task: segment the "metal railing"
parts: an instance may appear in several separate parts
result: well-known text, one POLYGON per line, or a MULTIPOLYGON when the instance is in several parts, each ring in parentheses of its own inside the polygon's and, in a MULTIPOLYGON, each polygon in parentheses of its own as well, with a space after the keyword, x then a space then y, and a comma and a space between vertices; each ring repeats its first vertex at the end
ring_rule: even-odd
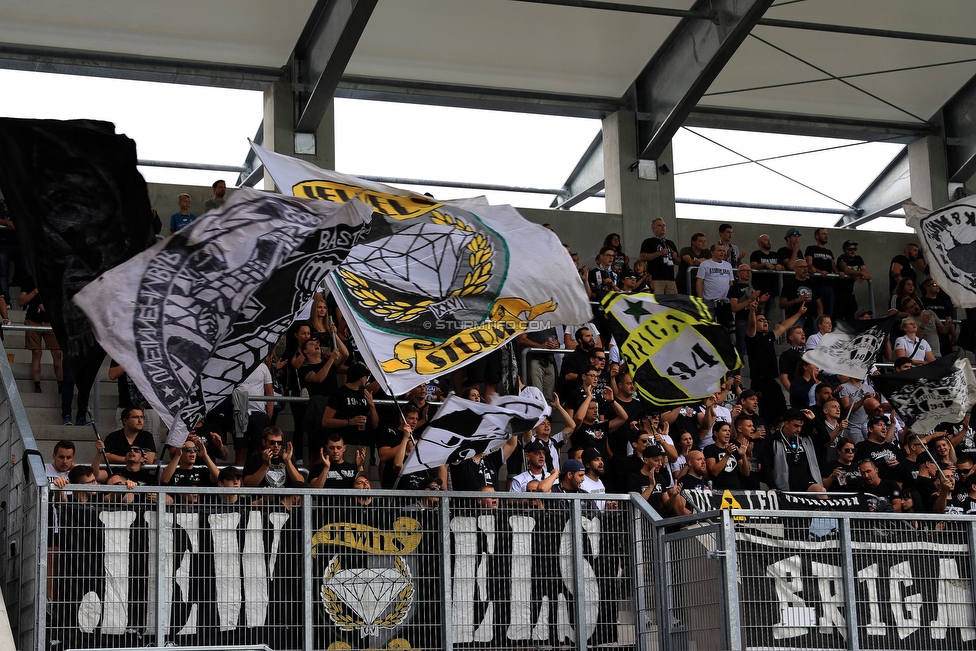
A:
POLYGON ((456 493, 413 491, 250 490, 137 487, 72 486, 66 500, 62 491, 43 489, 44 500, 50 499, 57 533, 52 538, 56 563, 46 597, 50 614, 45 643, 63 648, 195 646, 263 643, 273 649, 380 648, 446 649, 473 644, 509 649, 541 645, 585 649, 595 645, 635 644, 634 619, 630 596, 631 559, 633 514, 629 496, 456 493), (598 510, 596 498, 613 498, 604 511, 598 510))
MULTIPOLYGON (((753 275, 759 274, 772 275, 777 275, 778 291, 776 296, 781 296, 783 291, 785 277, 794 275, 793 271, 786 270, 782 271, 770 270, 766 269, 758 270, 752 270, 753 275)), ((695 295, 695 280, 697 276, 697 267, 693 266, 689 266, 686 271, 686 281, 689 295, 695 295)), ((870 309, 873 315, 878 316, 875 307, 875 299, 873 289, 873 280, 866 280, 869 299, 870 309)), ((812 283, 819 280, 823 277, 818 273, 809 275, 812 283)), ((840 275, 831 273, 826 275, 827 279, 837 280, 840 279, 840 275)), ((780 309, 780 319, 785 321, 786 315, 786 309, 780 309)))

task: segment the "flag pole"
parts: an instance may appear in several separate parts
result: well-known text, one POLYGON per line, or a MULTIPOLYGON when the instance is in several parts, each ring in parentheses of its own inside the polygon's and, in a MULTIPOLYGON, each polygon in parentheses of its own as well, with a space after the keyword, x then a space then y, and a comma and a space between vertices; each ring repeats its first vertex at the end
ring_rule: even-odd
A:
MULTIPOLYGON (((102 441, 92 416, 91 406, 88 406, 86 410, 86 415, 92 428, 97 440, 102 441)), ((101 451, 104 459, 109 476, 115 473, 103 447, 101 451)))
POLYGON ((946 477, 939 463, 931 452, 926 444, 920 436, 916 435, 920 444, 923 448, 924 453, 927 455, 936 466, 940 476, 944 481, 946 477))
MULTIPOLYGON (((384 380, 387 389, 401 417, 401 422, 405 424, 405 416, 402 407, 385 376, 384 380)), ((398 486, 402 473, 402 467, 400 472, 397 476, 391 490, 396 490, 398 486)), ((412 431, 408 434, 409 440, 413 441, 414 449, 410 451, 412 456, 416 447, 416 442, 413 437, 412 431)), ((335 334, 333 332, 333 339, 335 338, 335 334)), ((406 457, 404 460, 404 464, 406 464, 406 457)))

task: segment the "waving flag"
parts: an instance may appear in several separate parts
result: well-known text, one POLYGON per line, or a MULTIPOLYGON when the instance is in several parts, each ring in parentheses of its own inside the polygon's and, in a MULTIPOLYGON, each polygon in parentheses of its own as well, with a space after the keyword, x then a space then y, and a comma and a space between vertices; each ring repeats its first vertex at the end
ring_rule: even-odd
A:
POLYGON ((37 287, 57 339, 67 358, 80 392, 87 393, 92 386, 104 356, 83 313, 72 301, 76 293, 99 275, 144 250, 149 239, 152 212, 145 181, 138 171, 135 142, 117 133, 112 123, 92 121, 25 120, 4 118, 0 120, 0 186, 11 212, 37 287))
POLYGON ((170 429, 167 444, 180 445, 202 416, 244 380, 264 359, 333 267, 339 264, 367 227, 370 209, 359 201, 343 205, 279 196, 241 188, 218 210, 211 211, 152 248, 98 278, 78 294, 75 300, 91 321, 99 342, 122 366, 170 429))
POLYGON ((976 196, 967 196, 936 211, 928 212, 910 202, 905 204, 906 222, 914 228, 919 237, 929 272, 958 308, 976 308, 976 196))
POLYGON ((976 402, 976 377, 968 359, 960 356, 960 350, 929 363, 904 371, 872 377, 872 383, 886 397, 897 413, 914 432, 922 434, 930 431, 942 422, 957 423, 962 421, 976 402))
POLYGON ((634 383, 641 397, 656 406, 677 406, 709 396, 718 390, 727 371, 741 367, 741 361, 725 327, 716 323, 709 309, 701 299, 682 295, 670 295, 609 293, 602 300, 603 309, 610 321, 614 337, 620 347, 621 354, 632 374, 634 383))
POLYGON ((894 316, 881 319, 865 321, 838 321, 832 332, 822 336, 815 349, 803 353, 803 359, 830 373, 863 379, 868 375, 887 336, 895 320, 894 316))
POLYGON ((541 412, 541 407, 527 410, 519 408, 514 410, 494 405, 474 402, 452 395, 447 398, 423 432, 413 451, 404 464, 401 473, 407 474, 463 460, 485 452, 490 452, 503 445, 512 435, 513 431, 525 431, 531 428, 541 412))
POLYGON ((402 393, 431 378, 442 375, 489 353, 526 330, 587 322, 593 315, 571 258, 551 231, 527 221, 511 206, 490 206, 483 202, 442 203, 428 197, 320 169, 308 163, 252 146, 279 187, 298 196, 342 203, 356 198, 372 206, 374 214, 369 235, 326 282, 336 298, 373 374, 384 376, 393 393, 402 393))

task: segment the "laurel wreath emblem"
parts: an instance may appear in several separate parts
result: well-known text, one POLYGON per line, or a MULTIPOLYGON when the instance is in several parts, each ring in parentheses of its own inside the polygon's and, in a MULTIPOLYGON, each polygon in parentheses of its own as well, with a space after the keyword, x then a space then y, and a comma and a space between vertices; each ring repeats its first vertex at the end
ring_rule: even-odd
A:
MULTIPOLYGON (((397 323, 409 322, 418 317, 431 305, 437 301, 427 299, 414 303, 390 300, 383 292, 373 288, 367 280, 352 272, 341 268, 337 271, 346 283, 349 290, 359 301, 360 305, 385 320, 397 323)), ((449 294, 448 298, 471 296, 484 292, 491 277, 494 252, 488 239, 482 234, 477 234, 466 247, 469 251, 468 263, 471 270, 466 274, 462 286, 449 294)), ((440 225, 451 226, 464 232, 473 233, 474 229, 460 218, 434 211, 431 213, 431 222, 440 225)))
MULTIPOLYGON (((360 618, 346 613, 343 607, 343 601, 333 590, 328 587, 329 581, 342 569, 337 555, 331 562, 324 575, 321 596, 330 619, 343 631, 351 631, 366 628, 368 634, 374 635, 377 628, 394 628, 401 623, 409 610, 412 600, 414 589, 412 583, 407 584, 397 595, 397 601, 392 611, 383 617, 379 618, 368 624, 360 618)), ((394 568, 404 577, 410 580, 411 576, 408 568, 403 558, 397 555, 394 562, 394 568)))

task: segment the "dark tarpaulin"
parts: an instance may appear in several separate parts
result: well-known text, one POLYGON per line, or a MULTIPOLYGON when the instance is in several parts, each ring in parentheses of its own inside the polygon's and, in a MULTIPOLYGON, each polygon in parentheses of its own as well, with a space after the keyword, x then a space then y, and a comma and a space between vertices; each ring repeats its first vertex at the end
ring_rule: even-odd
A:
POLYGON ((22 245, 55 334, 70 366, 80 393, 89 391, 105 354, 93 335, 87 317, 73 302, 74 295, 95 278, 145 249, 149 240, 152 212, 145 181, 137 169, 136 143, 123 135, 116 135, 113 123, 85 120, 36 120, 1 118, 0 123, 0 188, 9 206, 22 245))

